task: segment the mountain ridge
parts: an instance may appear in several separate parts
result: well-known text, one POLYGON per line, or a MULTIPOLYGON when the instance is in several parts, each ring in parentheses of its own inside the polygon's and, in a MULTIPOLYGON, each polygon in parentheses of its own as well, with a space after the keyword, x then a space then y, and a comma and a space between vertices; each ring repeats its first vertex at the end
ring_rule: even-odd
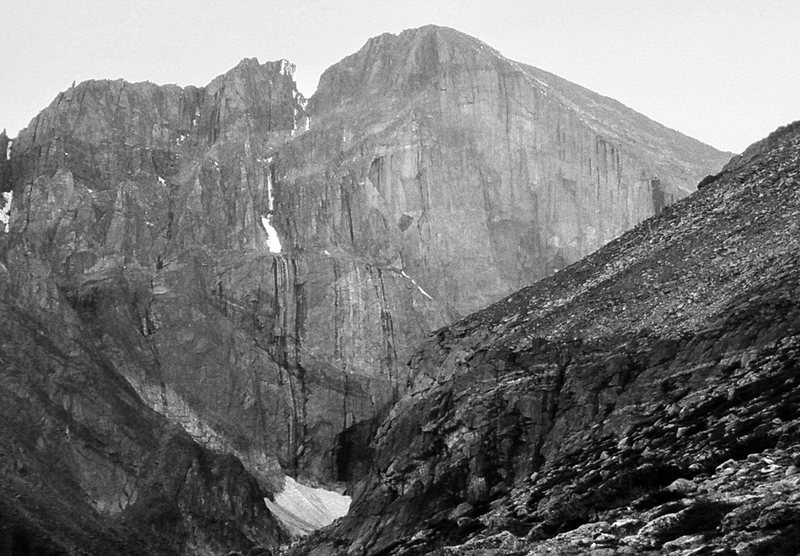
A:
MULTIPOLYGON (((62 93, 14 140, 10 160, 1 159, 13 197, 8 233, 0 233, 0 288, 11 305, 41 321, 62 325, 68 337, 92 344, 76 357, 100 357, 106 370, 124 378, 144 406, 181 428, 204 449, 233 455, 267 496, 280 495, 287 475, 315 485, 342 485, 360 478, 365 439, 405 392, 412 376, 404 363, 425 334, 563 267, 686 194, 703 175, 716 172, 725 153, 702 149, 696 163, 660 164, 658 152, 601 137, 576 114, 543 93, 495 51, 458 32, 430 28, 405 34, 409 49, 396 52, 388 35, 366 43, 378 56, 368 64, 359 53, 326 71, 326 84, 351 79, 349 65, 365 61, 362 89, 351 90, 358 103, 338 105, 333 85, 321 87, 307 103, 295 86, 289 61, 260 62, 248 58, 204 87, 90 81, 62 93), (402 66, 397 90, 375 89, 390 66, 402 66)), ((88 473, 94 464, 80 461, 69 472, 88 473)))
MULTIPOLYGON (((551 72, 505 57, 502 53, 480 40, 451 28, 433 25, 423 27, 405 30, 397 34, 387 33, 369 39, 360 50, 346 57, 326 70, 322 75, 317 89, 335 88, 327 83, 336 67, 342 65, 348 68, 361 61, 360 65, 363 73, 364 66, 380 64, 381 51, 387 49, 397 53, 399 43, 401 52, 408 51, 414 53, 424 46, 426 42, 433 42, 432 49, 454 51, 458 48, 466 48, 483 56, 483 50, 488 54, 488 60, 495 60, 529 74, 544 89, 551 88, 554 80, 559 88, 579 93, 578 97, 588 98, 616 109, 621 112, 626 112, 647 120, 651 126, 663 132, 674 133, 693 141, 699 146, 707 146, 677 130, 665 126, 620 102, 610 97, 590 90, 551 72)), ((570 108, 579 112, 578 105, 587 103, 578 103, 561 94, 562 99, 570 108)), ((382 78, 382 83, 390 84, 395 80, 382 78)), ((337 88, 347 90, 352 87, 339 85, 337 88)), ((729 158, 735 153, 722 153, 729 158)), ((358 83, 363 83, 365 79, 358 79, 358 83)), ((601 118, 593 117, 600 123, 601 118)), ((352 97, 352 93, 346 96, 352 97)))

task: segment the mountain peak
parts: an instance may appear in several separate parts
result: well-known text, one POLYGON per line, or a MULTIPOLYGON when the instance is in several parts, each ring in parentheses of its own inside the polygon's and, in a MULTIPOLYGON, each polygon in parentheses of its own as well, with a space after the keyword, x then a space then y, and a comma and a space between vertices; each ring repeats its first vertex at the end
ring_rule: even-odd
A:
POLYGON ((345 58, 324 72, 318 86, 318 105, 329 106, 328 102, 338 103, 345 99, 365 95, 409 95, 431 86, 438 87, 443 74, 455 67, 462 67, 474 71, 508 62, 499 52, 475 38, 454 29, 432 25, 406 30, 398 34, 385 33, 369 39, 358 52, 345 58))
MULTIPOLYGON (((279 540, 259 494, 216 475, 247 499, 216 489, 235 504, 227 510, 203 492, 213 488, 194 479, 209 476, 187 456, 169 469, 194 482, 187 490, 148 453, 167 454, 147 434, 133 447, 125 430, 133 405, 86 412, 109 397, 138 398, 139 412, 155 411, 209 448, 243 464, 224 468, 264 489, 279 511, 305 506, 306 494, 282 473, 328 485, 362 478, 373 452, 368 443, 385 415, 412 382, 408 361, 417 342, 433 331, 581 258, 689 192, 701 177, 719 171, 723 156, 610 101, 509 60, 476 39, 452 29, 428 26, 376 37, 325 73, 309 118, 286 59, 263 63, 248 57, 203 88, 88 81, 63 93, 14 141, 10 164, 0 164, 0 191, 13 190, 8 232, 0 232, 0 311, 12 303, 16 316, 0 321, 0 379, 12 389, 0 389, 0 453, 23 455, 3 471, 22 489, 31 476, 34 488, 47 484, 45 500, 66 500, 62 514, 116 528, 118 515, 130 520, 131 531, 151 532, 151 518, 167 523, 170 535, 186 546, 221 529, 197 517, 218 515, 232 536, 241 528, 257 531, 238 509, 266 518, 253 540, 272 548, 279 540), (191 497, 164 500, 149 487, 163 479, 191 497), (64 474, 47 478, 53 454, 80 454, 62 459, 64 474), (153 511, 153 502, 186 526, 183 534, 153 511), (87 379, 100 385, 89 398, 77 396, 87 379), (42 348, 46 338, 68 361, 42 348), (26 426, 49 414, 42 430, 26 426), (93 436, 87 444, 75 423, 93 436), (31 444, 31 432, 46 440, 31 444), (152 460, 157 470, 138 465, 152 460)), ((55 523, 16 489, 7 495, 31 523, 55 523)), ((482 508, 496 476, 476 477, 467 495, 482 508)), ((452 355, 456 367, 474 366, 488 388, 495 384, 480 359, 452 355)), ((515 418, 488 421, 505 425, 535 415, 528 401, 513 405, 515 418)), ((541 445, 518 436, 502 442, 510 448, 541 445)), ((492 453, 491 430, 486 443, 461 453, 492 453)), ((249 550, 245 540, 225 550, 249 550)), ((470 467, 480 473, 491 457, 470 467)), ((649 279, 633 268, 636 284, 649 279)), ((532 384, 527 400, 541 398, 532 384)), ((532 454, 523 467, 545 455, 532 454)))
POLYGON ((467 48, 476 47, 480 47, 491 48, 478 39, 466 33, 449 27, 430 24, 421 27, 406 29, 398 34, 384 33, 368 40, 367 45, 373 42, 377 42, 394 41, 409 44, 416 44, 428 40, 435 40, 442 44, 467 48))
POLYGON ((268 61, 262 64, 259 61, 257 57, 246 58, 242 59, 239 63, 221 77, 249 71, 263 72, 267 74, 275 74, 293 77, 297 66, 286 59, 280 59, 272 61, 268 61))

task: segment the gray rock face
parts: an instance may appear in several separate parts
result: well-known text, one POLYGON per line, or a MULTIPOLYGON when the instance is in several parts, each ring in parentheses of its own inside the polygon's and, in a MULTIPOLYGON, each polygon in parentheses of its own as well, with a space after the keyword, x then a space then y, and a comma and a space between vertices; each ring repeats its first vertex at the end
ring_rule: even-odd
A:
POLYGON ((710 168, 719 168, 730 156, 668 129, 619 104, 541 70, 511 61, 481 42, 448 28, 429 27, 373 38, 360 51, 325 71, 311 103, 313 129, 279 156, 282 212, 302 222, 286 228, 296 243, 306 246, 335 244, 377 263, 402 269, 450 313, 467 314, 586 255, 675 200, 687 195, 710 168))
POLYGON ((264 445, 283 446, 284 433, 264 432, 265 406, 280 414, 286 410, 280 385, 270 403, 256 404, 264 383, 279 386, 281 374, 268 349, 252 345, 259 339, 271 346, 273 313, 279 311, 275 282, 290 275, 284 264, 280 273, 266 246, 266 232, 259 217, 270 209, 262 156, 291 136, 303 113, 286 61, 264 64, 247 60, 203 89, 118 82, 86 82, 62 95, 17 138, 12 164, 17 205, 13 212, 7 252, 11 296, 44 311, 59 311, 65 300, 94 330, 119 369, 150 405, 186 427, 205 445, 239 453, 268 487, 278 472, 277 449, 265 450, 264 445), (225 286, 234 272, 243 273, 236 300, 225 286), (244 315, 230 315, 231 307, 244 308, 244 315), (245 321, 246 333, 236 320, 245 321))
MULTIPOLYGON (((87 338, 148 406, 180 425, 205 447, 236 455, 267 491, 280 488, 283 471, 325 482, 358 477, 334 463, 354 461, 345 449, 336 451, 338 434, 351 425, 381 418, 408 388, 411 347, 428 332, 574 261, 690 191, 701 176, 717 171, 726 155, 661 126, 619 104, 542 71, 510 61, 481 42, 449 29, 429 27, 373 39, 360 51, 326 71, 309 106, 295 88, 290 63, 247 60, 202 88, 105 81, 85 82, 59 95, 15 140, 1 188, 14 193, 8 234, 0 234, 4 296, 18 308, 87 338)), ((352 454, 367 453, 355 441, 352 454)))

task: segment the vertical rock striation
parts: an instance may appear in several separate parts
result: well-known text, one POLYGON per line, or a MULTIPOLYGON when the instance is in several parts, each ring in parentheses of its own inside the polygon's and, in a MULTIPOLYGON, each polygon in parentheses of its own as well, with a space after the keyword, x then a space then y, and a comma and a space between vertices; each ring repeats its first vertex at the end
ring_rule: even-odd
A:
POLYGON ((397 270, 386 269, 347 254, 308 250, 289 243, 285 252, 275 252, 268 234, 283 232, 293 219, 279 216, 283 208, 273 204, 278 149, 309 128, 304 99, 295 89, 290 63, 247 60, 203 89, 103 81, 83 83, 62 94, 18 136, 10 166, 17 199, 2 258, 9 271, 7 293, 21 305, 58 319, 74 312, 141 397, 152 407, 181 425, 206 447, 236 454, 270 491, 282 488, 282 470, 332 479, 331 458, 336 435, 345 427, 379 413, 405 389, 396 343, 407 345, 427 331, 429 321, 444 324, 408 303, 419 290, 397 270), (402 319, 397 333, 393 319, 402 319))
POLYGON ((582 257, 693 190, 699 179, 725 162, 730 156, 668 129, 617 103, 536 68, 514 62, 477 40, 450 29, 431 26, 371 39, 360 51, 326 70, 309 105, 315 123, 310 132, 286 147, 279 158, 282 213, 297 220, 287 230, 294 243, 307 247, 334 244, 358 257, 405 271, 450 315, 469 313, 582 257))

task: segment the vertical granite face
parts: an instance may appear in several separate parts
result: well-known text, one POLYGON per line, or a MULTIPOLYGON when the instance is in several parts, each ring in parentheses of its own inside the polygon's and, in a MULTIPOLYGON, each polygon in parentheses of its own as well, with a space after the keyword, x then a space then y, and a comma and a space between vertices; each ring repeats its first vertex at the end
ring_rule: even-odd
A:
POLYGON ((699 178, 718 169, 725 155, 659 125, 617 103, 534 68, 512 62, 481 42, 449 29, 430 27, 371 39, 361 51, 328 69, 309 104, 296 90, 290 63, 247 60, 202 88, 117 81, 88 81, 63 92, 15 139, 7 169, 14 199, 8 233, 0 235, 5 294, 19 306, 70 328, 71 317, 149 406, 179 424, 204 446, 236 455, 269 491, 281 489, 283 471, 325 482, 356 477, 335 465, 363 455, 363 434, 349 433, 351 451, 336 450, 338 434, 352 425, 383 416, 408 388, 411 349, 426 333, 572 262, 690 191, 699 178))
POLYGON ((376 415, 397 398, 408 380, 399 370, 408 346, 432 326, 447 322, 433 309, 417 306, 418 288, 399 272, 336 251, 316 252, 287 244, 283 254, 270 250, 270 221, 283 230, 273 201, 277 150, 309 128, 304 99, 295 89, 290 63, 247 60, 203 89, 107 81, 82 83, 59 96, 17 139, 11 164, 16 201, 8 234, 4 234, 3 270, 8 270, 7 294, 22 305, 59 318, 74 311, 147 404, 181 425, 205 446, 236 454, 268 489, 280 489, 283 469, 330 480, 333 445, 339 430, 376 415))
POLYGON ((312 248, 334 244, 350 253, 405 272, 449 314, 465 314, 572 263, 692 190, 701 177, 722 166, 728 156, 660 125, 618 103, 535 68, 510 61, 483 43, 449 28, 429 27, 373 38, 361 50, 325 71, 309 106, 314 124, 311 131, 282 151, 278 160, 281 213, 296 220, 287 230, 295 243, 312 248))
MULTIPOLYGON (((306 119, 287 61, 259 65, 255 60, 247 60, 203 89, 116 82, 87 82, 64 92, 18 136, 11 163, 17 204, 12 215, 5 256, 10 274, 10 295, 43 311, 59 312, 67 303, 90 325, 124 374, 151 405, 183 425, 208 446, 240 452, 252 470, 260 471, 265 484, 279 479, 277 458, 284 434, 252 430, 264 422, 263 407, 255 404, 263 384, 277 384, 280 371, 270 356, 272 313, 278 305, 273 258, 266 246, 267 236, 260 217, 270 211, 264 155, 290 138, 306 119), (234 295, 260 294, 255 301, 266 314, 256 317, 249 302, 244 316, 228 308, 240 305, 234 295), (242 272, 241 291, 225 290, 234 272, 242 272), (263 340, 264 348, 254 346, 254 336, 263 340), (242 450, 231 448, 238 441, 242 450)), ((282 388, 276 386, 271 407, 282 416, 282 388)))

